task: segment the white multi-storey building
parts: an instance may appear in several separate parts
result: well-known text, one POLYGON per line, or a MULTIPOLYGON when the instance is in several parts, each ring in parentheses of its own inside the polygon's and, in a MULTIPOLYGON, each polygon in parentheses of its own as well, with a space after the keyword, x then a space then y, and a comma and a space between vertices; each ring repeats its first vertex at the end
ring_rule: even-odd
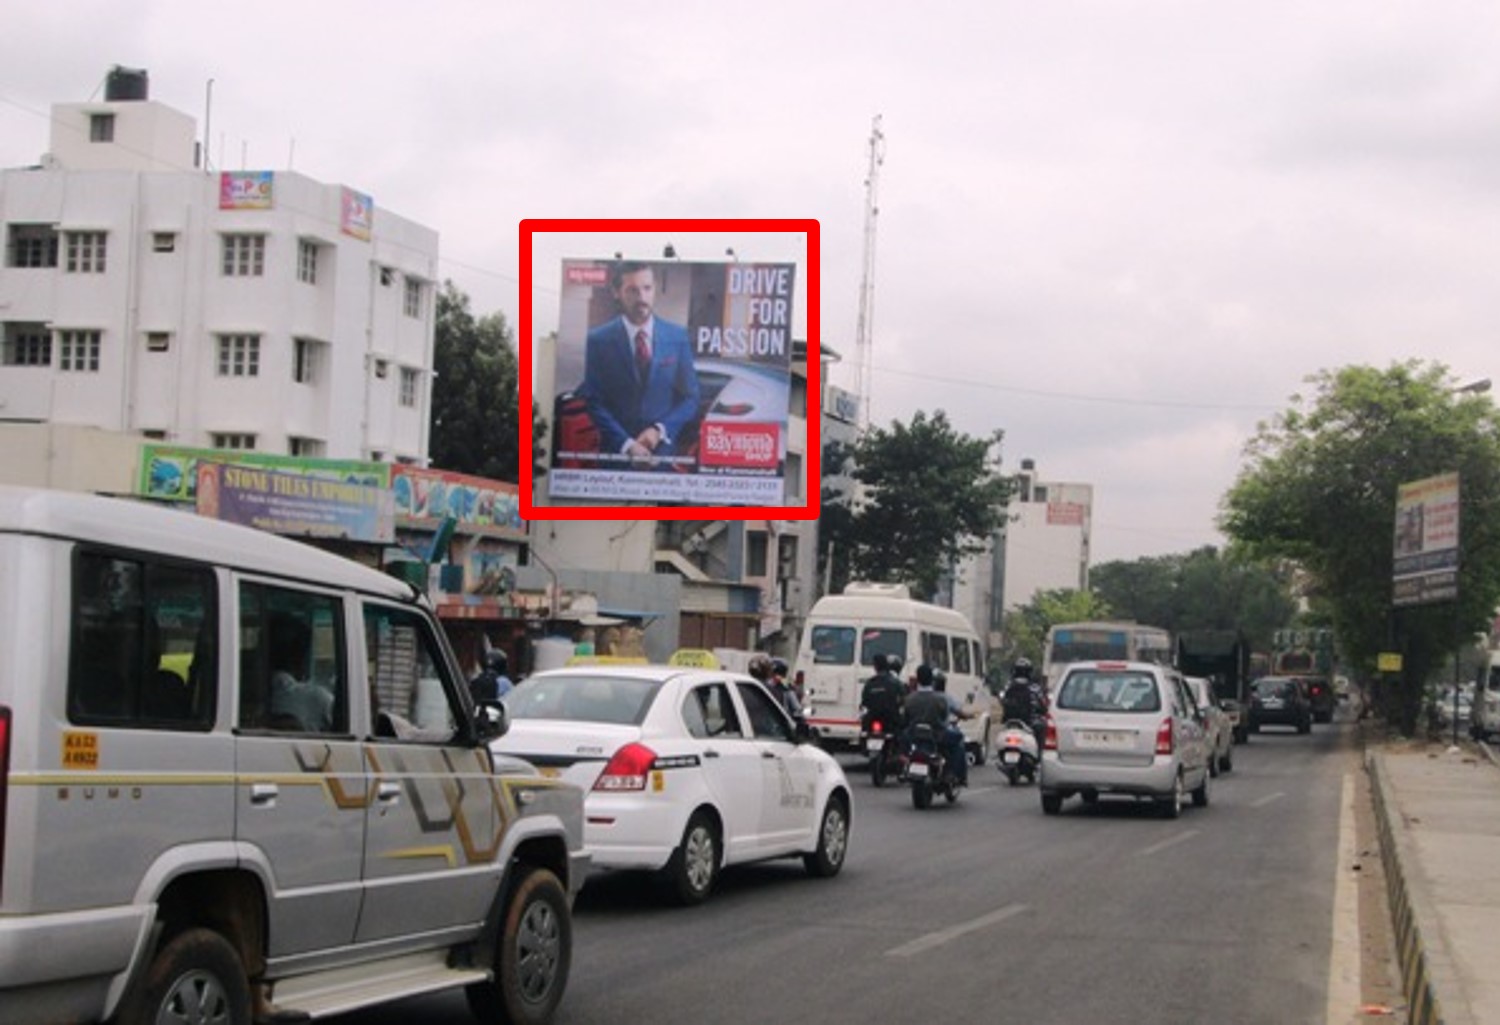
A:
POLYGON ((436 231, 389 213, 360 192, 285 171, 208 173, 200 166, 193 119, 146 97, 145 73, 114 69, 104 101, 54 105, 49 149, 37 166, 0 171, 0 217, 6 246, 0 276, 0 423, 76 425, 190 445, 310 456, 426 463, 430 416, 438 239, 436 231))

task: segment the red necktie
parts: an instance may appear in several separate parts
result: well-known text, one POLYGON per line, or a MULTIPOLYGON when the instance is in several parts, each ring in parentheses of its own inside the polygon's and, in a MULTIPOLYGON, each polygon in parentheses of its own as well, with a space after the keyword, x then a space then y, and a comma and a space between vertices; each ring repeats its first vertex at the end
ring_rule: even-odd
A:
POLYGON ((649 373, 651 354, 647 344, 647 336, 644 330, 637 330, 634 339, 634 350, 636 366, 639 378, 644 382, 649 373))

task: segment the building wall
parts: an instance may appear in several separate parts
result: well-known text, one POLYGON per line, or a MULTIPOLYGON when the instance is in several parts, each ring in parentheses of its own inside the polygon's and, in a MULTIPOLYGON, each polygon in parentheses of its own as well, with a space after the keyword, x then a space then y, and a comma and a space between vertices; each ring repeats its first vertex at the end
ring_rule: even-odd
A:
POLYGON ((17 224, 54 225, 60 233, 57 267, 0 266, 0 315, 7 324, 51 325, 54 342, 49 366, 0 365, 0 419, 68 423, 124 432, 155 432, 171 442, 209 447, 213 433, 254 433, 257 451, 289 453, 294 438, 320 442, 319 456, 426 462, 439 247, 436 232, 377 207, 369 241, 341 231, 343 188, 289 172, 275 172, 271 209, 219 209, 219 176, 191 171, 192 137, 156 103, 124 102, 61 107, 54 121, 53 166, 0 172, 0 217, 7 231, 17 224), (98 372, 60 371, 56 331, 73 328, 101 331, 98 372), (252 234, 264 237, 264 273, 259 276, 225 276, 222 266, 225 234, 252 234), (259 369, 254 377, 219 375, 217 356, 220 335, 259 335, 259 369), (65 268, 67 231, 105 232, 107 259, 103 273, 69 273, 65 268), (117 111, 116 144, 89 146, 86 113, 100 105, 117 111), (298 338, 316 343, 321 362, 313 382, 293 378, 298 338), (298 280, 300 243, 317 246, 316 283, 298 280), (166 166, 182 161, 184 144, 189 164, 179 171, 102 168, 111 153, 127 166, 166 166), (408 280, 420 290, 415 317, 405 309, 408 280), (414 404, 401 404, 403 369, 415 389, 414 404), (157 159, 133 153, 135 144, 159 146, 157 159), (151 335, 166 335, 166 347, 147 348, 151 335))
POLYGON ((1008 611, 1032 601, 1037 591, 1055 589, 1084 589, 1088 586, 1089 542, 1091 530, 1092 490, 1091 485, 1039 482, 1031 486, 1030 500, 1012 503, 1004 539, 1003 608, 1008 611))

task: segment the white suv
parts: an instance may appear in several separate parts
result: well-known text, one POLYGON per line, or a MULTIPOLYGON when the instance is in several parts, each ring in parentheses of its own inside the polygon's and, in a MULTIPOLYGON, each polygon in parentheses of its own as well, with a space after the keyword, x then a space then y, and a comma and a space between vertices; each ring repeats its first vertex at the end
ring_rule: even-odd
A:
POLYGON ((487 1020, 546 1022, 562 996, 570 963, 570 902, 584 875, 581 792, 519 763, 496 766, 486 743, 505 729, 503 709, 475 709, 433 612, 409 585, 345 559, 284 539, 173 510, 83 495, 0 487, 0 1019, 15 1024, 112 1019, 124 1025, 185 1019, 244 1025, 253 1017, 321 1017, 422 992, 464 987, 475 1011, 487 1020))
POLYGON ((1188 792, 1197 806, 1209 804, 1210 775, 1205 713, 1199 709, 1181 675, 1171 668, 1140 662, 1094 661, 1068 664, 1053 693, 1047 721, 1039 781, 1042 807, 1047 814, 1057 814, 1067 796, 1080 795, 1087 804, 1111 794, 1153 801, 1166 817, 1177 818, 1188 792))

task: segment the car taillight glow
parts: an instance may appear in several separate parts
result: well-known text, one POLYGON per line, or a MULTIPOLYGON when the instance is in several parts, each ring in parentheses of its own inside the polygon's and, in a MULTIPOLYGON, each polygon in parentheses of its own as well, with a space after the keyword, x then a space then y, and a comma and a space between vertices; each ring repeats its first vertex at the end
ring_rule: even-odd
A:
POLYGON ((1046 724, 1044 746, 1046 750, 1054 751, 1058 750, 1058 737, 1055 721, 1050 715, 1047 717, 1046 724))
POLYGON ((640 743, 630 743, 619 749, 609 761, 592 789, 602 791, 640 791, 645 789, 647 776, 656 759, 655 752, 640 743))
POLYGON ((1158 729, 1156 740, 1155 753, 1159 755, 1172 755, 1174 748, 1174 738, 1173 723, 1170 718, 1166 718, 1161 723, 1158 729))
POLYGON ((881 720, 876 719, 872 721, 872 733, 877 734, 883 733, 884 725, 881 720))
POLYGON ((11 711, 8 707, 0 706, 0 883, 4 880, 4 854, 6 846, 6 799, 8 788, 9 753, 11 744, 11 711))

